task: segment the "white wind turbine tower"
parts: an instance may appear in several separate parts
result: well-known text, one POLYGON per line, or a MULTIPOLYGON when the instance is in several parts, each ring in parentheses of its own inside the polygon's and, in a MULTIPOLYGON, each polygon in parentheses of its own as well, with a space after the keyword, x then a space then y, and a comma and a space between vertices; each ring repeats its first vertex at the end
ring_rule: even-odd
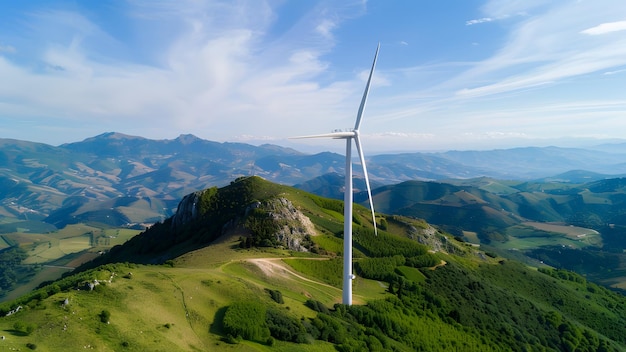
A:
POLYGON ((352 281, 355 277, 352 273, 352 236, 353 192, 352 173, 351 152, 352 140, 356 141, 355 142, 364 174, 375 233, 377 235, 376 221, 369 180, 359 134, 359 128, 362 121, 362 117, 369 92, 371 82, 377 60, 380 44, 378 44, 372 66, 358 112, 354 129, 347 131, 340 131, 326 134, 297 137, 293 138, 321 138, 346 139, 346 154, 345 177, 344 200, 344 227, 343 282, 343 304, 348 305, 352 305, 352 281))

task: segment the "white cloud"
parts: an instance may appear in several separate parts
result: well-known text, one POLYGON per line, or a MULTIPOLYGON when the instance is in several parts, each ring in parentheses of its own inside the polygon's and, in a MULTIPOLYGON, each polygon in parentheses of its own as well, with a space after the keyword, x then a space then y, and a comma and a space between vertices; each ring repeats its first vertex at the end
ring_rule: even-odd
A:
MULTIPOLYGON (((492 56, 476 64, 470 69, 445 84, 461 86, 457 91, 459 96, 468 97, 491 95, 552 85, 571 78, 626 65, 626 37, 613 38, 587 37, 580 38, 578 27, 590 28, 585 24, 595 22, 602 18, 613 17, 622 13, 626 17, 626 7, 604 4, 600 9, 594 2, 561 2, 553 4, 551 8, 541 8, 541 12, 521 18, 518 24, 512 27, 508 42, 492 56)), ((509 10, 525 11, 520 2, 516 2, 509 8, 505 7, 505 2, 491 1, 498 4, 496 14, 501 14, 509 10)), ((602 32, 615 29, 621 26, 615 26, 603 27, 602 32)), ((537 4, 530 1, 528 11, 536 9, 537 4)))
POLYGON ((321 35, 325 38, 329 39, 333 38, 332 34, 332 30, 336 28, 336 23, 328 19, 324 19, 316 26, 315 30, 321 35))
MULTIPOLYGON (((338 112, 353 120, 352 113, 344 110, 344 101, 353 96, 360 96, 362 87, 358 76, 344 82, 339 80, 323 85, 316 81, 329 67, 320 57, 333 46, 332 33, 345 16, 354 16, 355 11, 344 3, 337 9, 317 8, 297 21, 280 37, 265 38, 277 15, 264 3, 256 1, 231 2, 202 2, 194 1, 173 5, 137 1, 127 10, 137 31, 129 34, 150 40, 137 44, 147 46, 145 52, 154 56, 133 64, 123 53, 106 51, 113 45, 121 45, 101 24, 82 14, 66 11, 37 11, 29 24, 38 35, 32 45, 41 48, 32 60, 42 64, 34 68, 0 56, 0 76, 11 81, 12 85, 0 85, 0 97, 9 102, 0 105, 0 112, 22 119, 53 115, 60 122, 75 125, 79 121, 89 121, 105 130, 115 130, 123 126, 127 132, 143 135, 149 130, 165 137, 185 132, 207 135, 214 139, 229 139, 242 135, 286 135, 285 130, 314 132, 321 126, 336 127, 338 112), (152 37, 164 30, 157 25, 175 28, 156 40, 152 37), (108 43, 103 50, 97 43, 108 43)), ((5 53, 13 47, 1 46, 5 53)))
POLYGON ((371 133, 365 135, 369 139, 375 139, 391 137, 392 138, 405 138, 409 139, 422 138, 430 139, 435 137, 435 135, 431 133, 425 133, 403 132, 399 132, 387 131, 389 132, 371 133))
MULTIPOLYGON (((282 23, 276 1, 240 0, 236 2, 192 0, 180 3, 133 0, 119 16, 127 27, 123 31, 91 12, 49 11, 44 9, 31 12, 25 29, 0 44, 0 76, 12 85, 0 85, 0 116, 9 116, 15 121, 37 120, 39 126, 88 130, 85 125, 97 126, 103 131, 124 128, 122 132, 166 139, 181 133, 194 133, 201 137, 218 140, 276 140, 293 135, 303 135, 352 126, 371 63, 374 47, 355 52, 351 30, 372 22, 370 18, 354 21, 355 28, 340 30, 347 20, 364 15, 365 1, 343 2, 321 1, 304 6, 302 12, 282 23)), ((429 146, 460 142, 471 131, 473 140, 539 138, 544 124, 570 135, 584 135, 586 128, 570 127, 568 116, 590 130, 589 120, 611 122, 612 116, 626 109, 620 102, 620 74, 626 66, 626 36, 590 35, 615 31, 626 12, 620 0, 564 2, 546 2, 542 0, 491 0, 482 8, 483 13, 467 25, 507 20, 485 32, 461 27, 460 42, 435 43, 428 51, 418 45, 423 23, 410 23, 416 30, 384 33, 380 62, 374 77, 364 130, 368 150, 371 142, 377 151, 402 140, 407 150, 421 143, 429 146), (603 102, 600 86, 616 85, 603 102)), ((373 27, 359 27, 364 32, 373 27)))
POLYGON ((608 33, 626 30, 626 21, 619 21, 616 22, 603 23, 597 26, 586 29, 580 33, 591 35, 600 35, 608 33))
POLYGON ((617 70, 609 71, 602 73, 605 75, 612 75, 621 73, 626 72, 626 69, 621 69, 617 70))
POLYGON ((534 13, 541 13, 543 9, 552 5, 544 0, 489 0, 483 7, 483 12, 489 16, 486 17, 500 18, 504 18, 515 15, 519 16, 523 16, 534 13))
POLYGON ((483 18, 470 20, 466 21, 466 25, 468 26, 483 23, 490 22, 494 21, 494 19, 489 17, 485 17, 483 18))
POLYGON ((469 132, 464 134, 465 136, 477 139, 497 139, 518 138, 526 138, 530 137, 525 133, 521 132, 514 132, 492 131, 488 131, 482 133, 476 134, 478 133, 469 132))

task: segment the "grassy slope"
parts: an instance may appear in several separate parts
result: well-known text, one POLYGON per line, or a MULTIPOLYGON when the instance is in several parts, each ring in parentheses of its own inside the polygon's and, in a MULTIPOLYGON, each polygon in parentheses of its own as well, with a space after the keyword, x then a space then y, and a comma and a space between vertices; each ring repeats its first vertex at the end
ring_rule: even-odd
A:
MULTIPOLYGON (((309 295, 313 295, 325 304, 332 305, 340 299, 341 291, 336 287, 330 287, 316 280, 305 280, 292 276, 273 276, 263 275, 258 266, 246 261, 250 258, 267 256, 280 258, 279 253, 265 253, 253 250, 236 251, 231 248, 236 245, 236 241, 226 241, 220 244, 189 253, 177 260, 174 267, 118 264, 110 267, 115 274, 111 283, 107 283, 93 291, 84 290, 71 290, 55 294, 13 316, 0 319, 0 330, 7 336, 7 345, 22 346, 29 342, 35 342, 40 349, 53 351, 82 349, 88 345, 99 351, 117 350, 125 342, 129 345, 124 350, 135 351, 150 351, 231 350, 234 346, 221 342, 222 328, 215 318, 223 315, 223 308, 235 301, 260 300, 269 305, 274 304, 263 288, 280 289, 286 301, 280 309, 288 309, 296 316, 312 317, 315 313, 302 305, 309 295), (30 336, 23 336, 11 328, 18 321, 33 322, 37 327, 30 336), (110 324, 101 323, 97 314, 106 309, 111 313, 110 324), (65 309, 61 304, 66 297, 70 303, 65 309)), ((237 346, 236 350, 266 350, 265 346, 248 342, 237 346)), ((325 350, 319 346, 326 343, 318 342, 311 345, 298 346, 299 350, 325 350)), ((105 270, 99 274, 106 278, 109 271, 105 270)), ((385 290, 379 286, 379 295, 385 290)), ((359 294, 358 286, 354 293, 359 294)))
MULTIPOLYGON (((329 306, 340 301, 340 288, 330 286, 308 272, 295 275, 277 270, 294 270, 284 265, 276 267, 273 274, 252 263, 254 258, 273 258, 272 262, 279 264, 292 254, 282 251, 236 250, 237 240, 232 239, 192 252, 176 260, 173 267, 129 264, 108 265, 88 274, 92 278, 108 279, 115 273, 111 282, 99 286, 93 291, 71 289, 32 303, 18 314, 0 319, 0 331, 6 336, 5 345, 23 348, 28 343, 34 343, 43 351, 79 350, 88 347, 97 351, 195 351, 214 350, 263 351, 270 350, 299 351, 320 351, 332 349, 330 343, 317 341, 312 344, 295 344, 279 341, 271 348, 248 340, 233 346, 222 341, 223 331, 220 323, 226 307, 236 301, 259 301, 299 317, 314 318, 317 314, 303 304, 311 297, 329 306), (25 335, 12 329, 16 322, 26 322, 37 326, 31 335, 25 335), (285 302, 282 306, 271 301, 264 288, 282 291, 285 302), (110 312, 109 324, 101 322, 99 316, 103 309, 110 312), (61 305, 67 297, 70 303, 66 308, 61 305)), ((422 286, 440 294, 438 304, 459 312, 461 322, 471 316, 481 317, 485 308, 475 311, 476 296, 490 295, 499 303, 502 288, 507 288, 511 303, 503 304, 505 308, 532 305, 546 313, 559 308, 558 303, 568 309, 581 305, 587 312, 609 320, 618 330, 620 321, 614 310, 605 307, 614 303, 607 298, 590 300, 591 290, 584 284, 551 278, 515 264, 504 271, 496 259, 479 262, 472 254, 474 250, 468 246, 463 257, 441 254, 448 264, 423 271, 427 279, 415 269, 407 268, 422 286), (462 298, 455 296, 458 285, 465 290, 462 298), (519 280, 520 275, 530 275, 526 283, 519 280), (484 285, 474 286, 480 280, 484 285)), ((496 346, 481 341, 474 329, 483 321, 495 322, 497 307, 483 301, 493 315, 486 320, 465 321, 470 328, 464 328, 450 321, 439 319, 430 312, 397 316, 420 332, 425 346, 438 350, 437 346, 465 346, 466 350, 494 350, 496 346), (438 336, 438 345, 423 336, 438 336)), ((355 302, 361 304, 396 298, 386 291, 386 284, 360 278, 355 282, 355 302)), ((565 310, 561 312, 583 326, 585 317, 579 312, 565 310)), ((502 316, 498 319, 522 318, 511 310, 509 318, 502 316)), ((488 323, 487 328, 493 328, 496 323, 488 323)))

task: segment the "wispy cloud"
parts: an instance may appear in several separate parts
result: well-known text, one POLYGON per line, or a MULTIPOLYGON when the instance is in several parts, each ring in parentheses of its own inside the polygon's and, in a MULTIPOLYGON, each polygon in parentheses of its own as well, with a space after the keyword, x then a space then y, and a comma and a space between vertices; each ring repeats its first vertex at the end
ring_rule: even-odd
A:
POLYGON ((466 25, 468 26, 483 23, 490 22, 494 21, 494 19, 489 17, 482 17, 484 18, 470 20, 466 21, 466 25))
MULTIPOLYGON (((459 140, 471 132, 473 140, 487 140, 487 136, 518 138, 539 138, 545 124, 553 131, 580 135, 592 127, 585 119, 611 122, 617 112, 625 110, 620 93, 626 60, 625 9, 621 0, 547 2, 543 0, 506 1, 486 0, 475 19, 436 29, 446 41, 424 35, 451 16, 446 5, 439 6, 431 21, 416 21, 412 16, 382 18, 379 11, 400 11, 393 5, 376 4, 378 12, 367 13, 367 1, 321 1, 287 4, 281 1, 237 0, 183 0, 176 2, 133 0, 103 12, 63 7, 62 3, 35 5, 32 11, 22 11, 23 21, 12 23, 11 36, 3 36, 0 46, 0 77, 12 84, 0 84, 0 117, 0 130, 23 124, 44 131, 68 129, 67 135, 91 136, 95 128, 168 139, 179 133, 195 133, 201 137, 220 140, 265 140, 352 126, 375 47, 364 47, 374 31, 381 36, 382 48, 367 111, 368 120, 363 132, 382 147, 402 141, 408 145, 427 140, 431 145, 459 140), (480 24, 495 23, 499 25, 480 29, 480 24), (575 119, 579 125, 573 127, 567 118, 575 119)), ((467 19, 463 13, 454 13, 456 19, 467 19)))
MULTIPOLYGON (((608 76, 623 72, 626 65, 626 37, 619 35, 590 35, 615 33, 622 28, 622 21, 616 22, 607 19, 626 18, 626 10, 618 1, 608 0, 602 2, 602 6, 588 1, 548 3, 541 1, 491 1, 483 7, 485 16, 466 25, 492 22, 500 18, 507 19, 506 25, 493 29, 501 31, 501 45, 493 50, 493 42, 479 46, 484 50, 473 63, 453 61, 424 64, 404 70, 402 74, 416 82, 426 81, 432 76, 448 78, 427 87, 414 84, 415 89, 375 102, 385 107, 377 114, 376 129, 392 129, 406 121, 415 121, 416 130, 426 131, 435 136, 430 142, 434 144, 446 139, 449 144, 495 140, 524 143, 546 139, 554 135, 583 137, 616 136, 614 126, 621 125, 617 119, 626 109, 626 101, 620 91, 621 82, 608 76)), ((407 145, 411 144, 411 138, 405 138, 407 145)))
POLYGON ((328 19, 324 19, 316 26, 315 30, 324 37, 330 39, 332 39, 332 32, 335 27, 336 27, 336 23, 328 19))
POLYGON ((609 71, 602 73, 605 75, 610 75, 619 74, 625 72, 626 72, 626 69, 620 69, 618 70, 609 71))
POLYGON ((15 48, 15 47, 8 45, 0 45, 0 54, 1 52, 10 53, 16 53, 17 51, 15 48))
MULTIPOLYGON (((135 31, 127 34, 149 40, 138 43, 153 57, 133 58, 133 48, 125 46, 102 21, 78 12, 43 9, 32 14, 28 25, 39 41, 31 43, 37 65, 28 65, 0 56, 0 76, 11 81, 12 85, 0 85, 0 97, 11 97, 10 102, 0 106, 0 111, 24 118, 45 114, 59 117, 75 126, 76 121, 97 119, 105 129, 116 129, 123 125, 127 130, 142 134, 141 130, 170 125, 170 130, 161 128, 159 134, 168 138, 173 131, 211 131, 212 138, 228 139, 233 136, 253 133, 283 135, 274 126, 291 127, 294 131, 309 123, 311 129, 324 118, 332 119, 345 98, 358 93, 361 84, 357 76, 346 82, 339 81, 323 86, 316 81, 329 67, 321 56, 334 45, 333 32, 344 18, 354 15, 355 10, 344 4, 334 9, 324 2, 300 19, 278 37, 267 37, 277 15, 267 4, 259 1, 223 2, 190 1, 173 4, 136 1, 131 3, 123 15, 133 20, 135 31), (251 116, 256 116, 257 123, 249 124, 251 116), (163 32, 163 36, 156 41, 154 35, 163 32)), ((14 46, 2 45, 0 52, 11 53, 17 51, 14 46)), ((365 4, 354 3, 359 9, 365 4)))
MULTIPOLYGON (((509 40, 496 54, 483 61, 476 63, 474 67, 455 78, 456 84, 474 85, 474 87, 465 87, 457 91, 460 96, 472 97, 495 94, 554 84, 562 80, 608 69, 626 64, 626 37, 601 39, 597 36, 580 36, 580 33, 591 34, 599 34, 622 29, 624 22, 615 22, 594 27, 581 31, 576 28, 604 17, 615 10, 615 7, 603 6, 602 10, 588 2, 557 3, 552 7, 521 21, 514 27, 509 40), (476 85, 480 81, 491 83, 476 85)), ((515 10, 523 10, 517 6, 515 10)))
POLYGON ((603 23, 594 27, 583 30, 581 33, 591 35, 601 35, 603 34, 626 30, 626 21, 620 21, 616 22, 603 23))

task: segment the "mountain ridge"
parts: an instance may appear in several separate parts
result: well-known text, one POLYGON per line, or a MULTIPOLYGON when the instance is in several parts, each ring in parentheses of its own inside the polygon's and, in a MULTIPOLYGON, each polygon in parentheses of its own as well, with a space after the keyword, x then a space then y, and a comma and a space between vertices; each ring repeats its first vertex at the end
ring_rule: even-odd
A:
MULTIPOLYGON (((12 217, 43 219, 54 212, 58 214, 63 211, 65 199, 79 199, 85 203, 106 201, 116 197, 134 197, 138 201, 146 197, 152 201, 165 203, 161 209, 146 209, 146 216, 137 223, 149 223, 170 215, 175 211, 176 200, 190 192, 208 187, 226 185, 231 180, 242 176, 257 175, 282 184, 305 184, 315 178, 327 174, 342 173, 345 166, 341 155, 329 152, 306 154, 293 149, 269 144, 254 146, 243 143, 222 143, 204 140, 189 134, 169 140, 155 140, 113 132, 108 132, 78 142, 68 143, 55 147, 44 144, 10 139, 0 139, 0 182, 3 186, 1 193, 0 215, 12 217)), ((587 169, 587 175, 569 179, 576 181, 585 176, 587 181, 626 174, 626 164, 619 162, 626 154, 578 149, 550 147, 546 148, 522 148, 481 152, 476 151, 460 152, 387 154, 367 156, 371 182, 377 185, 392 184, 415 179, 422 180, 468 179, 477 177, 510 178, 528 180, 541 176, 548 182, 567 172, 587 169), (533 160, 544 160, 543 170, 532 167, 533 160)), ((75 215, 68 208, 66 212, 68 221, 75 215)), ((117 226, 123 224, 118 221, 110 223, 117 226)), ((108 219, 122 219, 118 215, 108 219)))

